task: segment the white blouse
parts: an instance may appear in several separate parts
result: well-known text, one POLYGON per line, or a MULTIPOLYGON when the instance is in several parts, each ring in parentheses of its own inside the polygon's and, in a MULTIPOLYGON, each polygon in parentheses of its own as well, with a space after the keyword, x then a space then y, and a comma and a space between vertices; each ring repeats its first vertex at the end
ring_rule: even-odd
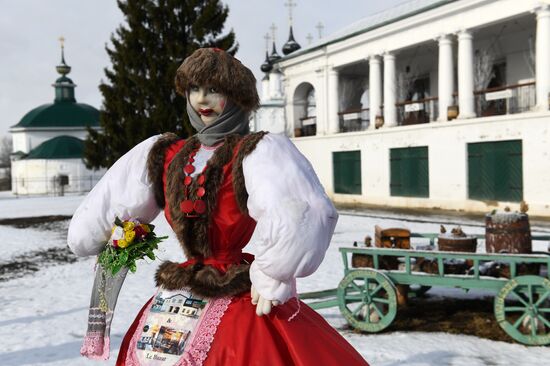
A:
MULTIPOLYGON (((252 283, 263 298, 283 303, 296 295, 295 278, 308 276, 314 272, 322 262, 335 228, 338 214, 325 192, 308 160, 302 155, 288 138, 282 135, 270 133, 264 136, 253 151, 243 160, 243 170, 246 188, 249 195, 247 203, 249 215, 258 222, 249 244, 254 243, 257 253, 250 269, 250 276, 252 283)), ((110 235, 115 216, 125 219, 132 217, 144 222, 151 222, 161 211, 156 205, 152 185, 147 176, 146 161, 150 149, 159 136, 154 136, 137 145, 114 164, 79 206, 72 218, 68 234, 68 245, 74 253, 81 256, 96 255, 102 250, 110 235)), ((214 151, 201 148, 196 157, 196 166, 211 157, 214 151)))

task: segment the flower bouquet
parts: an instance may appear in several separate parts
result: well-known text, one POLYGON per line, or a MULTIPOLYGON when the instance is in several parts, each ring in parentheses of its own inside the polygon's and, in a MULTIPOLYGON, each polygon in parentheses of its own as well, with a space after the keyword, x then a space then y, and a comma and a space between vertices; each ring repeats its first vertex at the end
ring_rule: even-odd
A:
POLYGON ((104 269, 108 271, 114 276, 123 268, 126 267, 132 272, 136 272, 136 261, 147 257, 152 260, 156 259, 154 252, 158 248, 158 244, 168 237, 157 237, 154 231, 154 225, 141 223, 137 220, 133 219, 123 221, 116 217, 115 220, 115 225, 112 229, 112 234, 105 248, 98 258, 98 262, 104 269))
POLYGON ((167 237, 157 237, 153 231, 155 226, 148 224, 143 224, 134 219, 123 221, 117 217, 109 239, 105 248, 98 256, 98 264, 92 290, 88 320, 88 327, 81 351, 82 355, 92 359, 100 359, 104 360, 109 357, 110 339, 110 327, 118 296, 128 270, 136 272, 136 261, 147 257, 154 261, 155 257, 154 250, 158 249, 158 244, 167 237))

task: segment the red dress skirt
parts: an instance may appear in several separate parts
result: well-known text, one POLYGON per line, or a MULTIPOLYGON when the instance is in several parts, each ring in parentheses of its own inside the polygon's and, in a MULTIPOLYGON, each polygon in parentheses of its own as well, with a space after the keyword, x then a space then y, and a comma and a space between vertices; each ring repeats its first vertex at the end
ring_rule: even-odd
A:
MULTIPOLYGON (((307 366, 368 365, 361 355, 335 330, 319 314, 301 301, 299 310, 297 299, 292 299, 282 305, 274 307, 269 315, 260 317, 255 314, 255 307, 251 302, 251 297, 249 293, 233 298, 222 318, 203 366, 225 365, 236 366, 307 366)), ((130 341, 137 329, 141 318, 149 302, 142 309, 128 331, 123 340, 116 365, 121 366, 126 364, 130 341)))

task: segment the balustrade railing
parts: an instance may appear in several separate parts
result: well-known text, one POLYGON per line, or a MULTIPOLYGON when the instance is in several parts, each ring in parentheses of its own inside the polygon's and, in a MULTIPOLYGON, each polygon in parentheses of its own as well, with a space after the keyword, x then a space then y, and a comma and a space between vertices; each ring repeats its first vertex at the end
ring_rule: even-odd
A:
POLYGON ((491 88, 480 90, 474 92, 476 113, 480 117, 485 116, 513 114, 531 111, 536 104, 536 85, 534 81, 528 83, 524 83, 491 88))
POLYGON ((300 121, 301 127, 296 127, 294 133, 295 131, 295 137, 315 136, 316 134, 316 116, 310 116, 306 117, 300 118, 300 121))
POLYGON ((411 125, 431 122, 436 120, 438 115, 438 97, 430 97, 413 101, 401 101, 396 103, 397 113, 397 121, 398 125, 411 125))
POLYGON ((369 108, 365 109, 354 109, 338 112, 339 120, 339 132, 353 132, 367 130, 369 126, 370 122, 369 113, 369 108))

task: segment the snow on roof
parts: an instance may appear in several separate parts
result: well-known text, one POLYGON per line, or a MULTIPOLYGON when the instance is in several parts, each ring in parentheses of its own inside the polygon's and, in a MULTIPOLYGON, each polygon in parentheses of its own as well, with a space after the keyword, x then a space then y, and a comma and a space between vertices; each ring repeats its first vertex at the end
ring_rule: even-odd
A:
POLYGON ((282 58, 280 62, 299 55, 307 53, 323 46, 329 44, 372 30, 397 21, 432 9, 458 0, 410 0, 389 9, 368 16, 338 31, 318 40, 307 46, 282 58))

